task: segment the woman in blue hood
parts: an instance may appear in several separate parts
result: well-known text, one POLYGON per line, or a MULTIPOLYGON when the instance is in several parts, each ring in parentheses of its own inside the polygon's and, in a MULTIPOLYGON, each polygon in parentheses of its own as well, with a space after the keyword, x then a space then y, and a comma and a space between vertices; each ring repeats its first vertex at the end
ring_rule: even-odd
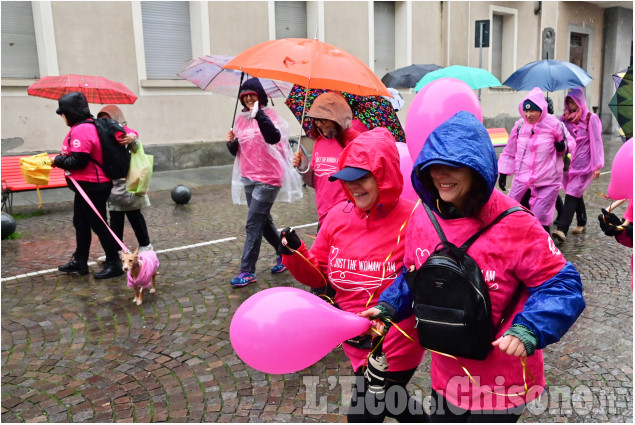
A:
MULTIPOLYGON (((506 216, 485 232, 468 248, 467 253, 476 263, 483 274, 491 303, 490 317, 492 329, 497 329, 485 360, 452 357, 432 352, 431 373, 433 393, 431 422, 516 422, 526 403, 540 396, 545 384, 542 351, 545 346, 558 341, 575 321, 584 308, 580 275, 572 264, 565 260, 537 219, 526 211, 517 211, 506 216), (522 393, 525 383, 534 390, 522 393), (528 373, 524 374, 521 358, 524 362, 528 373), (470 373, 475 382, 467 376, 466 369, 470 373)), ((502 212, 519 204, 494 188, 497 177, 496 155, 486 129, 472 113, 461 111, 432 131, 415 163, 412 175, 413 186, 421 199, 433 213, 450 243, 460 246, 479 230, 491 223, 502 212)), ((440 238, 424 208, 420 206, 413 214, 407 229, 403 273, 381 294, 379 305, 361 314, 367 317, 390 318, 395 322, 413 314, 413 295, 405 279, 406 272, 417 270, 426 262, 440 242, 440 238)))

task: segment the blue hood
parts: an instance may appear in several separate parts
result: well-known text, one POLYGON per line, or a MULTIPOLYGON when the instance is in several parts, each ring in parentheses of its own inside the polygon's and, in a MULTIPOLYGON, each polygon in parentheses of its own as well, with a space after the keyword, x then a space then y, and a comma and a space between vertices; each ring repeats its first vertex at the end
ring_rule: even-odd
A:
POLYGON ((470 167, 483 177, 489 190, 488 198, 494 189, 498 175, 497 161, 496 154, 489 135, 482 123, 471 113, 464 111, 460 111, 439 126, 430 134, 416 160, 411 177, 413 187, 420 198, 432 209, 436 210, 434 194, 426 190, 416 174, 416 170, 422 170, 431 165, 439 163, 457 167, 470 167))

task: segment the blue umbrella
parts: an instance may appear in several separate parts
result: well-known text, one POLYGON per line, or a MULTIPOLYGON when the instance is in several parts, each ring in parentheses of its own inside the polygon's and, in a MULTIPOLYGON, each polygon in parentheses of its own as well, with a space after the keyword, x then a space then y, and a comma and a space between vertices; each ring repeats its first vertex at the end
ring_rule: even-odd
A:
POLYGON ((503 84, 516 90, 521 91, 530 90, 536 87, 549 92, 578 87, 584 87, 594 79, 581 68, 569 62, 550 59, 532 62, 516 70, 503 84))

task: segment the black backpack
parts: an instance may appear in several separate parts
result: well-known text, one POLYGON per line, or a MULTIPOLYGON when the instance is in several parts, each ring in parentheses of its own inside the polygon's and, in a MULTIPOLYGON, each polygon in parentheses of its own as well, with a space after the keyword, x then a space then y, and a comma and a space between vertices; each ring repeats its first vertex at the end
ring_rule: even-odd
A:
POLYGON ((116 121, 110 118, 95 118, 97 119, 83 121, 82 123, 91 123, 95 125, 99 136, 103 158, 103 165, 91 157, 91 161, 97 164, 104 172, 108 178, 112 180, 126 177, 129 169, 131 156, 129 149, 117 141, 116 134, 119 132, 126 133, 125 129, 116 121))
POLYGON ((406 280, 414 297, 413 305, 415 313, 420 344, 424 348, 460 357, 481 360, 485 359, 489 352, 496 329, 491 325, 491 305, 488 289, 480 267, 466 252, 471 245, 478 237, 503 218, 513 212, 526 210, 519 206, 510 208, 503 212, 490 223, 467 240, 462 246, 458 247, 447 240, 433 212, 424 204, 425 209, 441 240, 435 250, 417 271, 406 274, 406 280))

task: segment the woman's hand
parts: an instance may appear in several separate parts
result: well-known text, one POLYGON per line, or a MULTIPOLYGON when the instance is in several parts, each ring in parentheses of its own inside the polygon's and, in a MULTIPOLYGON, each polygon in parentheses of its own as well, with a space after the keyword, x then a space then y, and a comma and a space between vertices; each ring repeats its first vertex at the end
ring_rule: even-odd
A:
POLYGON ((518 338, 514 336, 510 335, 505 335, 492 342, 492 346, 500 348, 499 349, 509 355, 517 357, 521 357, 526 358, 527 354, 525 347, 522 341, 518 338))
POLYGON ((596 179, 600 176, 601 170, 595 170, 592 175, 592 179, 596 179))
POLYGON ((385 324, 382 320, 371 320, 374 319, 378 319, 385 315, 385 311, 377 307, 373 307, 357 314, 362 317, 368 318, 370 320, 372 325, 370 329, 364 333, 374 335, 378 332, 380 335, 388 331, 388 329, 385 324))
POLYGON ((305 158, 306 158, 301 149, 300 150, 294 153, 294 155, 292 163, 295 168, 298 168, 301 164, 304 159, 305 158))
POLYGON ((231 130, 229 130, 226 136, 226 142, 228 142, 230 143, 234 141, 235 137, 235 135, 233 131, 231 130))
POLYGON ((136 138, 134 134, 130 133, 127 133, 127 134, 119 139, 119 143, 122 145, 128 145, 134 142, 136 138))

